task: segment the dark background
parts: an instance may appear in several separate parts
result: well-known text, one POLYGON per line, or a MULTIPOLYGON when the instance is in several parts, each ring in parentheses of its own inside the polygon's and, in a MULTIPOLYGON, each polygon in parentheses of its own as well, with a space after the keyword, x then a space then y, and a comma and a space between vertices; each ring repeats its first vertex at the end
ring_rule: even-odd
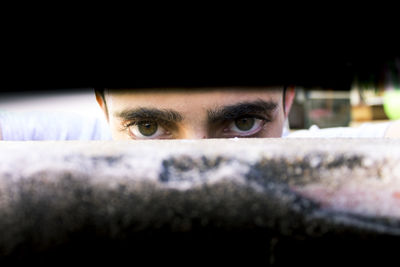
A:
POLYGON ((351 82, 357 77, 360 81, 379 84, 384 68, 400 56, 398 52, 390 53, 384 49, 369 49, 352 45, 349 39, 328 38, 288 39, 273 38, 264 40, 238 36, 225 39, 200 36, 185 39, 184 35, 175 40, 173 36, 155 35, 151 39, 133 35, 124 38, 92 39, 88 36, 76 39, 50 34, 44 39, 32 33, 20 36, 19 41, 5 41, 6 46, 2 50, 1 71, 1 91, 20 90, 58 90, 62 89, 106 87, 111 88, 191 87, 228 86, 265 86, 291 84, 308 88, 317 87, 333 90, 350 90, 351 82))

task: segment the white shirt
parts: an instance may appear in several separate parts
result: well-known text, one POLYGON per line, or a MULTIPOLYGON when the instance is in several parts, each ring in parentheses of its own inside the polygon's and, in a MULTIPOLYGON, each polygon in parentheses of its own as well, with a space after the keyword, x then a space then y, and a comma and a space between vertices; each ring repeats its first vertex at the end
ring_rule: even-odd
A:
POLYGON ((75 113, 59 112, 49 113, 41 111, 27 112, 8 112, 2 111, 0 114, 0 128, 2 139, 8 141, 48 140, 111 140, 111 134, 108 126, 106 122, 96 117, 84 116, 75 113))
POLYGON ((384 137, 387 130, 389 126, 392 122, 386 122, 382 123, 364 123, 357 127, 341 127, 327 128, 321 129, 315 125, 311 126, 308 130, 301 130, 295 131, 291 133, 284 132, 282 137, 291 138, 380 138, 384 137))

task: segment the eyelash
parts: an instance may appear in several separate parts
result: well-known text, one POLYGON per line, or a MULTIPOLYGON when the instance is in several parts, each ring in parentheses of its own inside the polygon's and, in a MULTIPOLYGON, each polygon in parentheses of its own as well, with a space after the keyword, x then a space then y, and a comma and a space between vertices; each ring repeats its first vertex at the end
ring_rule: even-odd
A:
MULTIPOLYGON (((167 122, 167 121, 154 118, 135 118, 134 120, 128 121, 123 124, 123 128, 122 130, 130 132, 128 133, 132 138, 137 139, 138 137, 139 136, 135 136, 129 128, 133 126, 138 126, 140 123, 148 121, 156 122, 159 125, 164 129, 169 136, 170 132, 168 129, 172 128, 172 126, 171 122, 167 122)), ((139 139, 142 139, 140 136, 139 139)))
MULTIPOLYGON (((155 118, 135 118, 134 120, 128 121, 123 124, 124 130, 127 130, 132 126, 138 125, 143 122, 147 121, 151 121, 155 122, 163 128, 169 133, 168 129, 172 129, 173 127, 173 123, 155 118)), ((261 120, 262 122, 261 128, 265 126, 266 123, 271 122, 271 120, 260 115, 252 114, 248 114, 250 115, 242 115, 234 118, 228 119, 226 119, 220 123, 219 123, 222 127, 224 129, 230 125, 230 124, 236 120, 245 118, 249 118, 261 120)), ((256 136, 260 131, 260 130, 255 133, 250 135, 242 135, 245 137, 249 137, 256 136)))
MULTIPOLYGON (((271 122, 271 120, 260 115, 251 114, 247 115, 239 116, 233 119, 225 120, 224 125, 230 126, 229 125, 236 120, 242 119, 245 118, 249 118, 254 119, 261 120, 262 125, 260 126, 260 130, 252 134, 247 135, 243 135, 243 137, 249 137, 256 136, 267 123, 271 122)), ((224 129, 226 128, 225 126, 224 129)))
POLYGON ((246 115, 240 116, 239 117, 232 119, 235 120, 236 120, 244 118, 252 118, 261 120, 267 122, 271 121, 270 120, 260 115, 252 115, 248 114, 250 115, 246 115))
POLYGON ((150 121, 155 122, 160 125, 166 126, 166 127, 171 123, 162 120, 151 118, 145 118, 141 119, 137 119, 126 122, 123 125, 124 129, 126 129, 132 126, 137 125, 138 125, 143 122, 150 121))

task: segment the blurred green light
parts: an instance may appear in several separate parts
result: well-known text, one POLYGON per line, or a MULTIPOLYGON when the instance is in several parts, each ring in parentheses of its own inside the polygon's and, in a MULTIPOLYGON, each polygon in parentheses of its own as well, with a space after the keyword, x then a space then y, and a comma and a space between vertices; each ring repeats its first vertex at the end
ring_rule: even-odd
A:
POLYGON ((384 94, 383 104, 384 106, 384 110, 389 119, 392 120, 400 119, 400 87, 399 89, 386 91, 384 94))

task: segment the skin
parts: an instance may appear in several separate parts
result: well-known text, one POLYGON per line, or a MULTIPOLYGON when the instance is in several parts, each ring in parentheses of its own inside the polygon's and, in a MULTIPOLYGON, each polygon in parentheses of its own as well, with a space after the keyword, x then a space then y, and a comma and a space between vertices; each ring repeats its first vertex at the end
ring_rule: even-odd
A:
POLYGON ((113 140, 152 139, 193 139, 216 138, 252 137, 281 137, 285 120, 286 120, 295 95, 294 88, 287 88, 285 100, 285 106, 283 106, 283 89, 279 88, 233 89, 221 89, 173 90, 105 90, 105 100, 97 93, 96 98, 110 125, 113 140), (154 128, 157 124, 157 132, 149 136, 143 135, 140 130, 150 126, 154 128), (164 114, 168 111, 167 121, 156 122, 159 115, 164 114))

